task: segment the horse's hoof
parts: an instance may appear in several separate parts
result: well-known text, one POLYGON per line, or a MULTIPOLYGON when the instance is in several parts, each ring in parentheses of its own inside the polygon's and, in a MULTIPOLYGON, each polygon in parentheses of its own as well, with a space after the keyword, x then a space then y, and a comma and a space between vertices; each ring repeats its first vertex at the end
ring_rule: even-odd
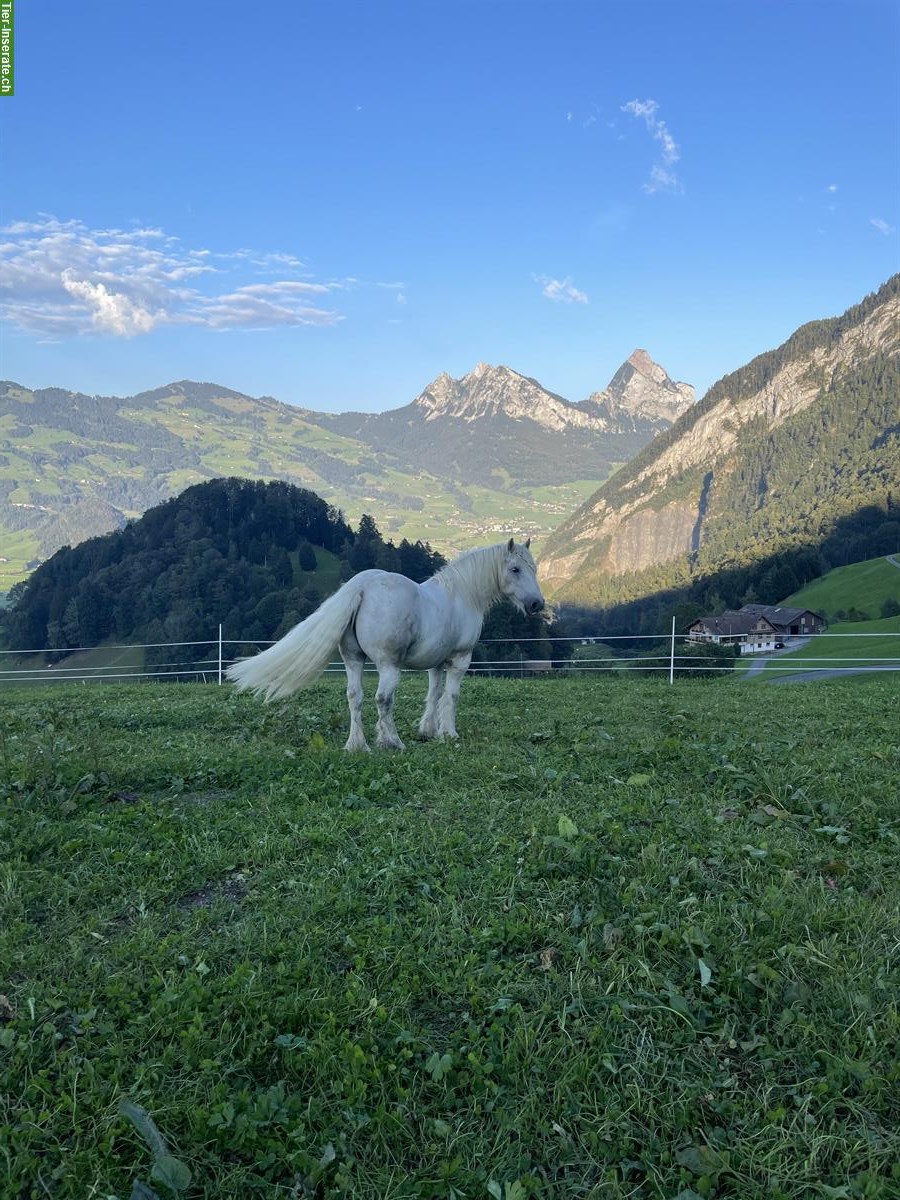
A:
POLYGON ((379 739, 376 744, 378 749, 403 751, 405 748, 405 744, 398 738, 396 739, 379 739))
POLYGON ((366 741, 352 743, 348 741, 345 745, 344 750, 348 753, 370 753, 371 749, 366 741))

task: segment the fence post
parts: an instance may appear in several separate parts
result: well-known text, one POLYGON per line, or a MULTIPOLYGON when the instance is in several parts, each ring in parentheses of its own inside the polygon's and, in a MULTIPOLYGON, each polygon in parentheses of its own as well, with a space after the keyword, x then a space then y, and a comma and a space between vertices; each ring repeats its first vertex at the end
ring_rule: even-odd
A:
POLYGON ((675 641, 675 635, 676 619, 674 614, 672 619, 671 640, 670 661, 669 680, 670 686, 674 680, 675 641))
POLYGON ((222 635, 222 624, 219 622, 218 631, 218 685, 222 686, 223 660, 222 635))

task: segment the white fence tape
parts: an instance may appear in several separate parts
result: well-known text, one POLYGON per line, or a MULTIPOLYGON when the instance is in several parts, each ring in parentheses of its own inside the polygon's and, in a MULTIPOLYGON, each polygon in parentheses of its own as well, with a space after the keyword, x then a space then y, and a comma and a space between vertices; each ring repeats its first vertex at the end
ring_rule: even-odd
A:
MULTIPOLYGON (((223 671, 242 656, 225 648, 261 648, 272 644, 272 640, 223 639, 220 631, 205 641, 114 645, 56 650, 13 651, 0 649, 0 686, 27 683, 159 680, 223 682, 223 671), (167 654, 167 661, 146 665, 145 656, 147 650, 187 650, 197 646, 199 658, 188 655, 181 662, 167 654), (116 660, 106 663, 72 662, 72 655, 106 654, 116 652, 116 660), (126 655, 134 656, 131 664, 122 660, 126 655)), ((707 645, 670 632, 659 635, 644 634, 586 637, 515 639, 485 639, 482 647, 520 646, 518 658, 497 657, 471 663, 470 672, 538 676, 563 671, 570 673, 619 671, 624 667, 637 667, 642 672, 667 672, 671 682, 675 672, 734 672, 733 665, 698 661, 695 649, 707 645), (597 644, 652 641, 666 647, 658 653, 572 658, 528 658, 521 646, 545 644, 569 642, 587 648, 597 644)), ((761 667, 767 676, 840 674, 900 671, 900 641, 887 643, 898 654, 803 655, 793 660, 792 652, 813 639, 804 638, 780 651, 755 653, 736 660, 742 674, 744 661, 752 665, 754 675, 761 667)), ((818 633, 814 640, 859 638, 900 639, 900 632, 818 633)), ((330 663, 326 673, 344 672, 341 661, 330 663)))

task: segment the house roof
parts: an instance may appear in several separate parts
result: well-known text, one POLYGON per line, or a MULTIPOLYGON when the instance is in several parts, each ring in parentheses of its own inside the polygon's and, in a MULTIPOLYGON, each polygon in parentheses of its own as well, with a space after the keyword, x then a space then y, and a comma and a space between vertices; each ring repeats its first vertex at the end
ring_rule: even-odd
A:
POLYGON ((748 604, 741 607, 741 613, 751 613, 758 616, 762 616, 774 626, 782 628, 798 622, 805 614, 823 622, 824 618, 808 609, 757 604, 748 604))
POLYGON ((746 612, 732 611, 726 611, 717 616, 708 616, 699 618, 693 623, 692 628, 699 625, 708 632, 722 636, 728 636, 746 634, 754 627, 757 621, 757 616, 746 612))

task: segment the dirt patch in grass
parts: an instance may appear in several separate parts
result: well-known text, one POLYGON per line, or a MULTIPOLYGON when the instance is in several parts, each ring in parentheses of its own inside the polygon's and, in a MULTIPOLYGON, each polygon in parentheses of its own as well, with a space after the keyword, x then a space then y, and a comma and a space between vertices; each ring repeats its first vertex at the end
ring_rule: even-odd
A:
POLYGON ((231 799, 232 793, 225 789, 211 789, 207 791, 194 791, 182 793, 178 798, 182 804, 201 807, 231 799))
POLYGON ((184 894, 176 902, 176 907, 182 911, 208 907, 218 900, 223 900, 233 904, 239 904, 248 892, 247 875, 241 871, 234 871, 227 874, 223 879, 210 881, 199 888, 184 894))

